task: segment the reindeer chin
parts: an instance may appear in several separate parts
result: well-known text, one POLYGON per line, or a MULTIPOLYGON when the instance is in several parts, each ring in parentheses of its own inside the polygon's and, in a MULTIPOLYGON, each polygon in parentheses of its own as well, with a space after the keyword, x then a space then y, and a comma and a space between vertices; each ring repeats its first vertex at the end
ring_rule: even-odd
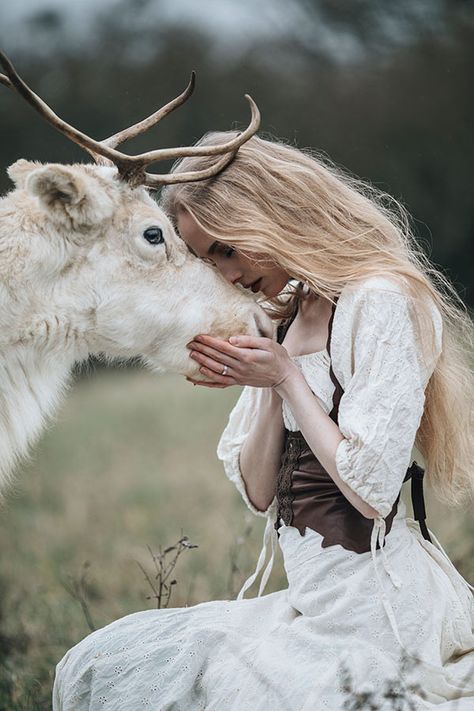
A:
POLYGON ((179 363, 176 363, 176 358, 166 363, 163 359, 163 354, 161 351, 159 356, 150 354, 144 356, 143 361, 148 368, 154 373, 159 374, 172 373, 178 375, 197 381, 209 382, 209 378, 207 378, 199 371, 200 365, 190 357, 187 349, 179 363))

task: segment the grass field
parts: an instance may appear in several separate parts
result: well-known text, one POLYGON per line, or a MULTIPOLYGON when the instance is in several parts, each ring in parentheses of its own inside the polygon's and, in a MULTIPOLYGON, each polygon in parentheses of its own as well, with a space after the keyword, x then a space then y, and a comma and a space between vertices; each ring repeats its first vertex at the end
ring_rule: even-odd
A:
MULTIPOLYGON (((32 460, 20 470, 0 512, 0 711, 33 711, 49 708, 54 667, 65 651, 90 631, 78 597, 70 592, 85 574, 82 591, 93 626, 98 627, 126 614, 155 605, 147 597, 152 592, 137 562, 151 573, 153 568, 148 546, 157 551, 176 542, 184 533, 199 548, 184 551, 178 561, 170 606, 189 605, 211 599, 235 597, 240 585, 253 569, 260 549, 264 520, 249 513, 225 475, 214 453, 219 433, 238 394, 236 390, 219 391, 194 388, 180 377, 156 377, 140 370, 101 370, 83 377, 74 385, 57 421, 33 452, 32 460)), ((472 520, 466 512, 448 511, 432 500, 428 505, 430 524, 463 574, 472 580, 474 574, 472 520)), ((284 571, 279 560, 266 591, 285 587, 284 571)))

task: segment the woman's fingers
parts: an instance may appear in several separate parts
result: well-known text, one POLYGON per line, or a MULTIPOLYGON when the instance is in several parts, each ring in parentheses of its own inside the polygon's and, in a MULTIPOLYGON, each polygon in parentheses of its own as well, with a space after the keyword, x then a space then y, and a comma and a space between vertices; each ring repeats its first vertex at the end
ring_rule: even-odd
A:
POLYGON ((246 348, 264 350, 269 350, 274 343, 271 339, 264 337, 260 337, 244 335, 239 335, 237 336, 232 336, 229 340, 230 345, 238 348, 246 348))
MULTIPOLYGON (((226 374, 230 368, 230 363, 227 362, 231 360, 226 356, 218 355, 223 361, 217 361, 211 357, 204 355, 202 352, 192 351, 191 350, 190 357, 201 365, 212 371, 215 374, 226 374)), ((237 362, 233 359, 232 359, 235 364, 237 362)))
POLYGON ((206 335, 200 335, 195 337, 193 341, 187 346, 193 346, 196 344, 202 344, 234 358, 239 359, 239 352, 240 348, 248 348, 268 350, 270 345, 274 343, 271 339, 266 338, 241 335, 231 337, 228 341, 210 336, 206 335))
POLYGON ((237 384, 244 385, 252 385, 258 387, 270 387, 281 380, 281 374, 284 369, 288 355, 284 348, 268 338, 248 336, 235 336, 230 338, 229 342, 206 335, 199 335, 187 345, 191 350, 190 356, 200 365, 200 373, 204 375, 207 380, 195 382, 209 387, 226 387, 237 384))
POLYGON ((223 384, 204 381, 196 381, 191 378, 187 377, 186 380, 194 385, 203 386, 203 387, 212 388, 220 388, 220 389, 228 387, 232 385, 234 383, 223 384))
POLYGON ((201 373, 211 379, 206 381, 200 380, 196 380, 188 376, 187 375, 186 380, 190 382, 194 385, 198 385, 207 387, 222 388, 231 386, 237 384, 235 380, 231 377, 227 376, 219 376, 214 372, 204 367, 200 369, 201 373))
POLYGON ((213 370, 206 367, 207 366, 201 366, 200 371, 203 375, 212 380, 213 383, 217 383, 223 385, 229 385, 236 384, 236 382, 232 375, 222 374, 222 371, 219 373, 213 370))
POLYGON ((237 365, 238 361, 233 357, 227 354, 203 344, 195 341, 194 341, 187 345, 191 351, 192 357, 196 354, 201 354, 210 358, 218 362, 229 366, 229 367, 237 365))
POLYGON ((193 350, 199 350, 199 351, 221 356, 224 355, 228 357, 235 358, 239 354, 239 349, 231 345, 226 341, 205 336, 197 336, 194 340, 187 344, 187 347, 193 350))

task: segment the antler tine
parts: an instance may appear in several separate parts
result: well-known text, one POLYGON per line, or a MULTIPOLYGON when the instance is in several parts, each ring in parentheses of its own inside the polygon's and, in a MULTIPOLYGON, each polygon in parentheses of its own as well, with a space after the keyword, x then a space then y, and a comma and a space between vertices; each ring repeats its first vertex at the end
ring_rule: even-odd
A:
POLYGON ((173 184, 198 181, 206 179, 215 176, 230 164, 238 151, 234 150, 233 152, 227 154, 212 166, 206 169, 194 171, 172 173, 160 175, 156 174, 145 173, 146 179, 144 185, 150 188, 157 188, 163 185, 173 184))
POLYGON ((165 184, 201 180, 218 173, 232 160, 239 147, 256 133, 260 124, 260 113, 255 103, 250 96, 244 95, 251 107, 251 120, 247 128, 238 136, 224 144, 209 146, 197 146, 156 150, 134 156, 128 155, 116 150, 115 146, 145 131, 187 100, 194 88, 195 76, 193 71, 187 88, 177 97, 142 121, 102 141, 97 141, 72 126, 62 119, 37 95, 29 87, 21 78, 6 55, 0 51, 0 62, 7 74, 0 74, 0 83, 16 91, 49 123, 57 130, 90 153, 96 162, 109 161, 117 167, 120 177, 129 182, 132 186, 145 185, 155 187, 165 184), (185 173, 158 175, 146 173, 145 166, 164 160, 172 160, 189 156, 209 156, 227 154, 213 166, 207 169, 185 173))
POLYGON ((39 96, 35 94, 21 78, 16 71, 13 65, 4 53, 0 51, 0 61, 8 76, 0 75, 2 78, 1 83, 15 90, 42 116, 55 128, 66 136, 71 140, 85 149, 94 157, 98 154, 117 164, 127 157, 116 151, 101 144, 75 128, 59 117, 39 96))
POLYGON ((179 96, 175 98, 146 118, 130 127, 123 130, 101 141, 101 144, 111 148, 115 148, 122 143, 129 140, 146 131, 157 124, 160 120, 185 103, 194 91, 196 74, 192 71, 189 83, 186 88, 179 96))
POLYGON ((185 102, 193 92, 195 84, 195 72, 192 72, 190 80, 185 90, 177 97, 142 121, 102 141, 96 141, 63 120, 37 95, 28 86, 17 73, 13 65, 6 55, 0 51, 0 62, 6 71, 8 76, 0 74, 0 82, 10 88, 14 89, 42 116, 56 129, 89 152, 96 162, 99 156, 110 161, 118 167, 119 173, 125 175, 129 172, 136 174, 136 168, 130 172, 130 166, 142 163, 134 156, 129 156, 114 149, 117 145, 145 131, 185 102))
POLYGON ((225 143, 213 145, 200 145, 180 148, 160 149, 135 157, 145 166, 155 162, 192 156, 207 156, 227 154, 224 158, 213 166, 203 170, 186 173, 174 173, 159 175, 145 173, 147 186, 153 187, 165 184, 188 182, 199 180, 211 177, 219 172, 230 163, 241 145, 247 141, 255 134, 259 127, 261 118, 259 110, 253 99, 247 93, 245 97, 251 107, 251 119, 249 125, 242 133, 225 143))
POLYGON ((0 74, 0 83, 8 87, 13 89, 13 86, 11 82, 8 78, 8 77, 2 74, 0 74))

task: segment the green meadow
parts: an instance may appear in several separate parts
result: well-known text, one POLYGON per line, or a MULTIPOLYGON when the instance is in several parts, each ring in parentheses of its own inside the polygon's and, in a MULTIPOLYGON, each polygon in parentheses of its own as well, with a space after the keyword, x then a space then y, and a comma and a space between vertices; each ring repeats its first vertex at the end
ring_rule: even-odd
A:
MULTIPOLYGON (((176 563, 170 606, 191 605, 211 599, 229 599, 235 597, 243 581, 252 572, 260 549, 264 519, 251 515, 226 477, 215 453, 218 436, 238 395, 237 388, 220 391, 194 387, 179 377, 155 376, 139 369, 102 369, 84 374, 74 383, 57 419, 32 452, 31 460, 19 467, 0 511, 0 711, 28 711, 49 709, 55 662, 93 627, 100 627, 128 613, 157 606, 144 571, 151 577, 154 570, 150 549, 156 554, 185 536, 198 547, 184 550, 176 563)), ((474 578, 473 524, 468 512, 446 509, 429 497, 429 523, 464 576, 474 578)), ((266 592, 285 587, 285 573, 279 559, 266 592)))

